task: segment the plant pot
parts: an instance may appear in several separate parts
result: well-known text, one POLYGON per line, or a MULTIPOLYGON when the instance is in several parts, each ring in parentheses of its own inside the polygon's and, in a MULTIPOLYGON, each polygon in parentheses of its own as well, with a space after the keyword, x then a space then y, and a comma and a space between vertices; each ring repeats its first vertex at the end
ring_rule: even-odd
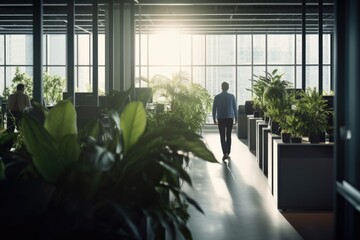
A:
POLYGON ((156 104, 156 113, 163 113, 165 109, 165 105, 163 104, 156 104))
POLYGON ((282 132, 281 134, 281 138, 283 143, 290 143, 291 141, 291 134, 290 133, 282 132))
POLYGON ((278 123, 279 122, 271 121, 271 132, 278 135, 280 134, 280 127, 278 123))
POLYGON ((291 143, 302 143, 302 138, 300 137, 291 137, 291 143))
POLYGON ((254 111, 252 104, 252 101, 245 101, 245 114, 247 115, 251 115, 254 111))
POLYGON ((269 124, 269 120, 270 120, 268 116, 264 116, 264 120, 266 124, 269 124))
POLYGON ((309 133, 309 142, 312 143, 316 143, 325 142, 325 133, 309 133))
POLYGON ((261 112, 259 111, 254 111, 253 114, 255 118, 257 118, 261 117, 261 112))

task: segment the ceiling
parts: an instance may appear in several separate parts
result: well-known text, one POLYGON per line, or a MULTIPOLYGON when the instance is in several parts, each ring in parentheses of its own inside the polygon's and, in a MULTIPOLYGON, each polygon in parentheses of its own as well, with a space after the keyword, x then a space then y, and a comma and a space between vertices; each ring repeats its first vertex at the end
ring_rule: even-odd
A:
MULTIPOLYGON (((302 0, 296 0, 239 0, 221 0, 128 0, 126 1, 134 1, 135 20, 136 32, 151 33, 165 30, 169 30, 187 33, 216 34, 251 33, 301 33, 302 27, 302 0)), ((32 33, 32 0, 0 0, 0 33, 32 33)), ((67 0, 43 0, 44 5, 43 28, 44 33, 66 33, 67 7, 67 0)), ((80 33, 92 33, 92 0, 76 0, 75 9, 75 32, 80 33)), ((307 0, 306 9, 306 33, 317 33, 319 28, 318 18, 319 6, 318 0, 307 0)), ((334 5, 333 0, 322 0, 323 28, 323 33, 332 33, 334 26, 334 5)), ((99 32, 105 32, 105 15, 108 4, 111 0, 99 0, 99 32)), ((114 0, 112 4, 118 4, 123 0, 114 0)))

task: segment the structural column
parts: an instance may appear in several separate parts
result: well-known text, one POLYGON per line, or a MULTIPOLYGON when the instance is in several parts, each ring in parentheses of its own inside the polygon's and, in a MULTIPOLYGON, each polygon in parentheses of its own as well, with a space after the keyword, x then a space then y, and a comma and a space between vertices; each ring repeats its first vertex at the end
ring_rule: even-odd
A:
POLYGON ((93 0, 93 4, 92 8, 93 12, 93 20, 92 37, 93 43, 92 48, 93 56, 92 60, 93 64, 92 72, 93 74, 92 78, 93 92, 93 96, 95 100, 94 104, 97 106, 99 105, 98 88, 98 0, 93 0))
POLYGON ((323 91, 323 0, 319 0, 318 7, 318 42, 319 48, 318 55, 318 74, 319 78, 318 83, 318 89, 319 93, 322 93, 323 91))
POLYGON ((67 92, 68 96, 74 105, 76 105, 75 96, 75 77, 74 79, 75 73, 74 47, 75 31, 75 6, 74 1, 70 0, 68 0, 67 11, 67 34, 66 36, 67 50, 67 92))
POLYGON ((43 46, 42 48, 43 30, 43 0, 34 0, 33 3, 33 56, 34 60, 33 67, 33 101, 43 104, 43 84, 42 71, 43 66, 42 59, 42 54, 43 46))
POLYGON ((306 88, 306 0, 302 0, 302 89, 305 90, 306 88))
MULTIPOLYGON (((110 90, 111 86, 110 77, 113 73, 113 89, 120 91, 128 90, 132 86, 134 86, 135 72, 135 40, 134 13, 134 2, 131 0, 126 1, 121 1, 118 3, 113 3, 113 31, 111 31, 110 16, 108 19, 108 24, 110 24, 107 31, 107 36, 113 35, 113 44, 114 42, 112 53, 110 53, 111 49, 111 43, 106 49, 107 60, 110 65, 106 67, 106 80, 110 90), (113 69, 111 66, 111 62, 113 59, 113 69)), ((106 40, 111 42, 111 39, 106 40)))
POLYGON ((105 49, 106 56, 105 61, 105 93, 107 94, 112 90, 114 89, 114 21, 113 12, 114 6, 113 1, 110 1, 108 7, 106 17, 106 25, 105 42, 106 40, 105 49))

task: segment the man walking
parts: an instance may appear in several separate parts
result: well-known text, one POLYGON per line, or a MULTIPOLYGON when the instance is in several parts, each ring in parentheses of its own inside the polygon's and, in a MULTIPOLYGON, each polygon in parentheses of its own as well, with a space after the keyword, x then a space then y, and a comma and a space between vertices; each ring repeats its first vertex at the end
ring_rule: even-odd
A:
POLYGON ((220 138, 223 155, 222 160, 230 159, 231 141, 231 136, 234 119, 237 123, 237 110, 235 96, 227 92, 229 88, 229 84, 227 82, 223 82, 221 86, 222 92, 215 96, 213 104, 212 113, 214 124, 218 124, 219 134, 220 132, 220 138))

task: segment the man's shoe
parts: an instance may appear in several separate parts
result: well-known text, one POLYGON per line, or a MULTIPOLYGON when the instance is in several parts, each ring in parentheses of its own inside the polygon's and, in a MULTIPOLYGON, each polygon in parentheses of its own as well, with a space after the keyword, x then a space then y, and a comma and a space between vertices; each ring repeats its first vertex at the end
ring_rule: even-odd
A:
POLYGON ((228 160, 229 155, 228 157, 228 154, 224 154, 223 158, 222 159, 224 162, 227 158, 228 160))

